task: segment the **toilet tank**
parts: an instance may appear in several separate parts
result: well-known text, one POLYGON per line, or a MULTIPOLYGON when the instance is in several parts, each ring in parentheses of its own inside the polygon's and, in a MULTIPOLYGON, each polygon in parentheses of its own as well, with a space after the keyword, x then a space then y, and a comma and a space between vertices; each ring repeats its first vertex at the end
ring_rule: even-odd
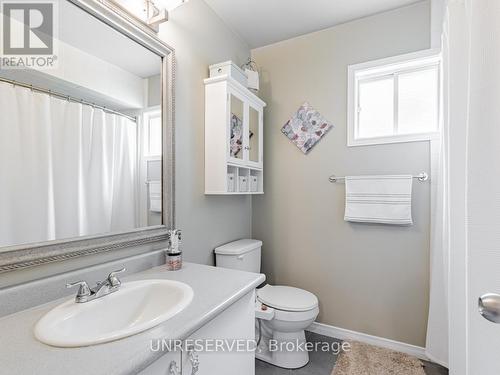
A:
POLYGON ((235 269, 249 272, 260 273, 261 259, 261 253, 262 241, 249 239, 244 239, 236 241, 218 247, 214 250, 216 255, 216 266, 221 267, 235 269))

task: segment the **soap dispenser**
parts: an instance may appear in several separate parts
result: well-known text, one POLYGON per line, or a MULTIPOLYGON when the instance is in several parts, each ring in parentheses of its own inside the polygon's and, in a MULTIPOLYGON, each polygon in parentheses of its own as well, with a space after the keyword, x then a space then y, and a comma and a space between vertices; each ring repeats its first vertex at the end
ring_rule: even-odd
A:
POLYGON ((181 238, 181 230, 178 229, 168 230, 167 237, 166 262, 167 270, 173 271, 178 270, 182 268, 182 261, 181 238))

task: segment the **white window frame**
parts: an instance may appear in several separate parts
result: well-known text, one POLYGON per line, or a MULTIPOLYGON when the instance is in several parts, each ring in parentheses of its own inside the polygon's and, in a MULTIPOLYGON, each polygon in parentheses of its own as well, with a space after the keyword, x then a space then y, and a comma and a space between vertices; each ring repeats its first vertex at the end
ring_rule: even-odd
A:
POLYGON ((162 153, 156 154, 150 154, 150 124, 149 122, 151 118, 161 118, 161 110, 159 106, 153 106, 155 107, 150 107, 144 110, 142 115, 143 121, 143 137, 141 141, 142 142, 143 154, 144 158, 148 160, 157 160, 161 159, 162 153))
MULTIPOLYGON (((395 77, 394 84, 394 98, 395 102, 394 113, 394 125, 395 133, 397 130, 397 121, 398 80, 399 74, 417 71, 434 66, 438 66, 438 90, 441 91, 441 58, 440 51, 435 49, 431 49, 367 62, 348 66, 347 131, 347 147, 407 142, 422 141, 427 141, 439 135, 439 128, 434 132, 428 132, 413 134, 396 134, 380 137, 362 138, 358 137, 359 121, 358 123, 359 107, 359 82, 371 79, 376 80, 391 76, 395 77)), ((441 95, 438 95, 439 100, 438 107, 438 119, 441 106, 441 95)))
MULTIPOLYGON (((161 161, 164 153, 162 149, 162 154, 158 155, 145 154, 149 147, 145 144, 149 139, 149 129, 148 122, 150 115, 155 115, 159 112, 161 116, 161 106, 153 106, 142 109, 137 117, 138 121, 138 129, 139 133, 138 140, 138 147, 139 155, 138 159, 139 181, 139 222, 142 227, 145 227, 149 225, 148 220, 149 216, 148 201, 148 192, 149 186, 147 177, 148 163, 154 161, 161 161)), ((164 147, 164 143, 162 143, 162 148, 164 147)))

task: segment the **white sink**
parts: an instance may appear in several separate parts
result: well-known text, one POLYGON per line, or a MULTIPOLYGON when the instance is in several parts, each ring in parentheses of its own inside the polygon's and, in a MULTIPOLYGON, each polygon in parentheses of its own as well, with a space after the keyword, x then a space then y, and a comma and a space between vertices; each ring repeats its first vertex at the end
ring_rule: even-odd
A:
POLYGON ((86 303, 77 303, 72 299, 54 308, 41 318, 35 326, 34 332, 37 339, 46 344, 59 347, 77 347, 109 342, 139 333, 162 323, 182 311, 191 301, 193 297, 193 290, 187 284, 169 280, 143 280, 133 282, 123 283, 118 291, 86 303))

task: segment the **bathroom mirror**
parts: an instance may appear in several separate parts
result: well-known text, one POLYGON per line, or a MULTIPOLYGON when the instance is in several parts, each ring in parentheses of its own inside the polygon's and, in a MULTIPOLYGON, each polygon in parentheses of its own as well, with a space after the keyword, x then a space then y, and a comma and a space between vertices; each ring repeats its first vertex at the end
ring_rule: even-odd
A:
POLYGON ((83 0, 49 1, 42 7, 27 10, 25 6, 2 8, 11 31, 9 64, 5 63, 5 48, 0 74, 0 272, 106 251, 115 250, 134 244, 165 239, 166 228, 173 226, 173 57, 173 50, 159 40, 153 32, 137 23, 120 9, 105 1, 83 0), (15 36, 24 32, 30 34, 17 41, 15 36), (37 16, 38 28, 30 27, 37 16))

